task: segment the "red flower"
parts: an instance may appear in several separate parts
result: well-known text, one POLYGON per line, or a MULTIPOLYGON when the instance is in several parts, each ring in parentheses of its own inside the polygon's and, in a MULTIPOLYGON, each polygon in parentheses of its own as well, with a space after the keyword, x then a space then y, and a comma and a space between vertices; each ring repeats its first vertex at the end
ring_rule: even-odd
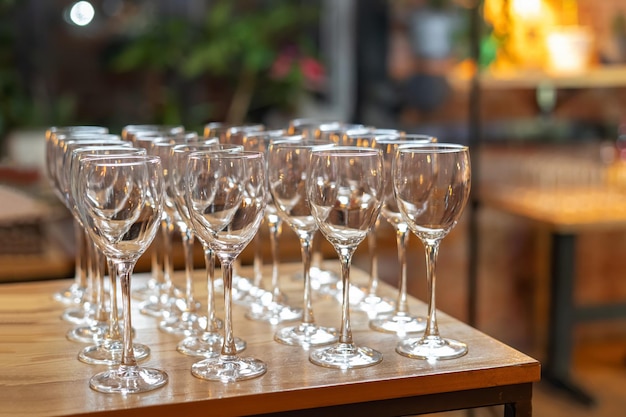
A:
POLYGON ((324 80, 325 76, 325 70, 323 66, 320 62, 315 59, 311 57, 304 57, 299 60, 300 69, 306 81, 313 86, 318 86, 322 84, 324 80))

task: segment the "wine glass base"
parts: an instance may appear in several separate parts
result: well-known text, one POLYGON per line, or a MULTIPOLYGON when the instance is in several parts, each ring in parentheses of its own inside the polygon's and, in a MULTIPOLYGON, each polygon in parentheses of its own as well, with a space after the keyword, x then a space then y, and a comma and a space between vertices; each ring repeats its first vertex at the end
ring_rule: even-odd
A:
POLYGON ((396 347, 396 352, 404 356, 431 361, 450 359, 457 358, 463 356, 468 352, 468 348, 466 344, 452 339, 446 339, 439 337, 431 337, 407 339, 400 341, 396 347))
POLYGON ((167 319, 163 320, 159 323, 159 330, 172 334, 183 335, 191 335, 206 328, 206 318, 203 317, 194 313, 185 312, 178 316, 173 316, 167 319))
POLYGON ((108 329, 108 323, 101 323, 96 325, 88 326, 83 326, 72 329, 66 334, 67 339, 71 341, 83 343, 95 343, 103 341, 106 333, 108 329))
POLYGON ((395 305, 393 301, 384 298, 374 294, 368 294, 357 303, 352 305, 353 310, 362 311, 367 313, 368 317, 373 318, 380 314, 389 313, 395 310, 395 305))
POLYGON ((81 286, 74 282, 71 286, 66 289, 56 293, 53 296, 54 300, 68 305, 75 304, 79 304, 83 298, 85 294, 86 288, 81 286))
MULTIPOLYGON (((239 276, 233 276, 232 281, 232 301, 238 304, 243 305, 247 305, 246 298, 251 291, 257 290, 257 288, 250 279, 245 277, 239 276)), ((214 281, 214 289, 217 291, 223 292, 223 278, 216 278, 214 281)))
POLYGON ((275 333, 274 340, 280 343, 292 346, 302 346, 306 347, 311 346, 319 346, 334 343, 338 341, 338 333, 336 329, 332 328, 321 327, 314 324, 306 323, 301 323, 300 325, 296 326, 282 328, 275 333))
POLYGON ((95 312, 94 312, 88 308, 82 307, 77 307, 75 308, 69 308, 64 311, 61 316, 62 319, 71 323, 76 324, 84 324, 95 316, 95 312))
POLYGON ((357 346, 353 344, 339 343, 328 347, 314 350, 309 354, 309 359, 313 364, 324 367, 342 369, 350 369, 366 367, 380 363, 383 358, 382 353, 367 347, 357 346))
MULTIPOLYGON (((343 294, 343 283, 340 281, 335 283, 319 287, 316 291, 321 296, 337 300, 340 304, 342 302, 343 294)), ((350 305, 353 306, 359 303, 366 296, 366 292, 357 286, 350 283, 350 292, 349 296, 350 300, 350 305)))
POLYGON ((392 333, 396 334, 400 337, 403 337, 408 334, 423 332, 426 326, 426 319, 422 317, 414 316, 407 314, 401 314, 398 313, 390 315, 381 315, 369 321, 370 328, 376 331, 387 333, 392 333))
POLYGON ((150 391, 164 386, 168 381, 168 374, 158 369, 135 366, 120 366, 119 368, 107 370, 94 375, 90 380, 89 385, 93 390, 106 393, 132 394, 150 391))
POLYGON ((152 297, 157 297, 160 291, 159 284, 154 279, 150 279, 147 284, 141 287, 134 289, 131 293, 132 298, 139 301, 144 301, 148 300, 152 297))
POLYGON ((269 299, 271 300, 271 293, 267 291, 260 287, 252 285, 247 291, 244 296, 238 299, 238 304, 243 305, 250 305, 253 303, 263 303, 264 300, 269 299))
POLYGON ((157 318, 161 318, 167 315, 167 312, 171 311, 173 307, 173 301, 165 303, 158 301, 153 300, 155 299, 151 299, 140 304, 139 309, 140 313, 148 316, 157 318))
POLYGON ((284 322, 293 321, 302 319, 303 313, 303 309, 293 307, 275 302, 269 304, 255 303, 250 304, 249 308, 245 314, 245 317, 251 320, 267 322, 274 325, 284 322))
MULTIPOLYGON (((220 333, 214 332, 205 332, 199 335, 188 336, 177 345, 177 351, 188 356, 211 358, 219 357, 223 344, 223 337, 220 333)), ((234 340, 236 352, 239 353, 246 348, 246 342, 236 336, 234 340)))
MULTIPOLYGON (((96 365, 119 365, 121 361, 123 349, 123 344, 119 340, 108 344, 93 345, 85 348, 79 353, 78 358, 81 362, 96 365)), ((133 350, 135 359, 138 361, 148 358, 150 350, 147 346, 140 344, 133 344, 133 350)))
POLYGON ((266 373, 267 367, 265 363, 260 360, 249 357, 244 357, 221 355, 215 358, 208 358, 193 364, 191 370, 192 374, 196 377, 202 379, 216 381, 220 381, 226 383, 250 379, 258 377, 266 373))
MULTIPOLYGON (((311 284, 314 289, 318 289, 322 287, 335 284, 341 280, 338 274, 332 271, 323 269, 319 267, 315 266, 311 266, 309 272, 311 280, 311 284)), ((303 280, 303 272, 299 272, 293 275, 293 280, 303 280)))

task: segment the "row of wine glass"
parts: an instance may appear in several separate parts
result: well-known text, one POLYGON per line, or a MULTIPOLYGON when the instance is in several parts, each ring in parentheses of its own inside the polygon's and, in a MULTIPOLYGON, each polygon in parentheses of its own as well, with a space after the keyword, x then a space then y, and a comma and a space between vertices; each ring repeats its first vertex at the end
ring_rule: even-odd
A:
MULTIPOLYGON (((430 360, 458 357, 468 352, 465 343, 439 337, 436 318, 434 273, 439 242, 455 225, 467 201, 470 188, 469 152, 464 145, 438 143, 433 137, 335 123, 318 123, 299 127, 295 121, 288 128, 271 131, 260 125, 233 127, 209 124, 202 137, 178 127, 126 126, 121 137, 87 127, 52 128, 47 135, 48 176, 62 200, 76 217, 78 234, 91 249, 90 268, 81 268, 82 258, 77 260, 77 280, 59 299, 83 300, 73 292, 84 287, 78 276, 92 275, 96 290, 81 311, 107 327, 83 326, 87 337, 104 333, 103 342, 91 348, 101 354, 105 346, 112 361, 118 356, 120 365, 92 376, 89 386, 101 392, 141 392, 165 385, 168 377, 164 371, 137 365, 137 356, 149 353, 149 348, 132 343, 130 276, 134 265, 161 229, 163 265, 154 264, 154 281, 143 290, 142 312, 162 317, 159 329, 188 336, 178 349, 203 349, 205 358, 192 366, 192 375, 208 380, 235 381, 264 375, 267 366, 260 360, 239 355, 246 343, 234 336, 232 326, 232 300, 242 294, 252 298, 249 318, 275 322, 301 320, 298 324, 279 329, 274 338, 284 344, 311 347, 310 361, 321 366, 344 369, 375 365, 383 359, 380 352, 353 342, 350 327, 350 263, 357 246, 374 232, 381 212, 397 231, 401 271, 398 300, 393 309, 372 314, 371 328, 406 335, 424 331, 423 336, 402 338, 396 349, 402 355, 430 360), (275 241, 281 221, 289 225, 299 237, 303 256, 304 308, 300 311, 282 302, 276 272, 271 291, 253 291, 261 287, 236 276, 236 259, 244 248, 254 239, 264 218, 275 241), (341 293, 342 317, 340 330, 316 325, 311 305, 311 242, 317 230, 335 247, 342 266, 341 281, 317 284, 341 293), (429 313, 426 319, 410 315, 406 301, 406 276, 405 247, 409 230, 419 237, 426 247, 429 294, 429 313), (193 295, 191 247, 194 238, 201 242, 206 253, 208 287, 207 315, 202 321, 193 295), (179 298, 172 283, 169 233, 175 229, 181 231, 185 247, 187 279, 183 296, 179 298), (112 289, 118 279, 122 290, 123 336, 116 340, 117 310, 113 295, 106 319, 101 255, 108 259, 112 289), (223 274, 221 282, 225 297, 224 322, 216 318, 213 298, 215 256, 220 262, 223 274)), ((367 301, 372 309, 378 304, 375 296, 367 301)))

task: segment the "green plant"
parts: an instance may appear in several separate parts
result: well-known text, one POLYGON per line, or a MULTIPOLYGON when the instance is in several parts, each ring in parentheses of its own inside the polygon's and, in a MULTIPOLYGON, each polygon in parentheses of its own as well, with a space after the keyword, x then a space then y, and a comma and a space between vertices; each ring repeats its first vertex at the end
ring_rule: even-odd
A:
MULTIPOLYGON (((223 80, 221 87, 228 86, 229 103, 226 118, 228 122, 239 123, 244 120, 251 107, 272 106, 292 107, 300 92, 309 86, 313 77, 307 77, 307 61, 314 58, 315 46, 310 40, 310 26, 316 22, 317 9, 308 3, 285 0, 236 2, 225 0, 217 0, 211 4, 201 24, 194 24, 185 19, 174 18, 152 22, 146 30, 132 41, 114 60, 114 67, 120 71, 145 70, 187 80, 193 80, 205 77, 223 80), (286 62, 291 57, 287 71, 278 71, 277 67, 286 62)), ((213 107, 217 103, 207 103, 213 107)))

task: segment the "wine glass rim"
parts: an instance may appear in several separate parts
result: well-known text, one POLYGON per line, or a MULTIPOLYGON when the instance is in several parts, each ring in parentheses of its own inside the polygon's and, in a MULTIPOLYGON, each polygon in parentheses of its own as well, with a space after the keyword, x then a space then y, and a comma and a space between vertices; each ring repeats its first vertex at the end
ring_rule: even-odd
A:
POLYGON ((108 133, 109 129, 105 126, 91 125, 72 125, 68 126, 51 126, 47 128, 47 132, 58 134, 72 133, 74 132, 79 133, 83 132, 87 133, 92 132, 97 132, 108 133))
POLYGON ((76 146, 80 147, 91 146, 95 146, 118 145, 129 143, 120 139, 108 138, 101 138, 99 139, 71 140, 60 141, 60 149, 66 150, 64 149, 72 148, 76 146))
POLYGON ((133 140, 136 141, 151 142, 155 144, 160 144, 179 141, 179 143, 190 140, 189 137, 198 137, 198 133, 189 131, 189 132, 184 131, 178 132, 150 131, 141 131, 137 132, 133 132, 133 140))
POLYGON ((317 154, 343 154, 350 155, 354 154, 377 155, 381 155, 382 151, 377 148, 355 146, 337 145, 335 146, 324 147, 312 149, 312 153, 317 154))
POLYGON ((376 143, 381 144, 389 144, 408 145, 415 144, 416 146, 422 144, 427 145, 436 143, 437 138, 435 136, 423 134, 409 134, 404 136, 396 135, 386 135, 375 137, 376 143))
POLYGON ((245 132, 245 138, 255 138, 259 137, 266 138, 280 137, 287 134, 287 130, 282 128, 277 129, 263 130, 256 130, 248 132, 245 132))
POLYGON ((467 151, 470 148, 466 145, 454 143, 448 143, 433 142, 429 143, 409 143, 399 146, 398 152, 405 153, 431 153, 435 152, 440 153, 450 153, 467 151))
POLYGON ((265 131, 265 125, 258 123, 251 123, 253 124, 232 125, 228 126, 227 130, 227 134, 231 135, 241 133, 260 132, 265 131))
POLYGON ((346 133, 347 131, 361 129, 368 129, 367 125, 358 124, 354 124, 339 122, 331 122, 329 123, 323 123, 317 126, 317 130, 321 133, 346 133))
POLYGON ((302 135, 293 135, 288 138, 283 138, 276 140, 271 141, 270 146, 274 148, 282 147, 286 148, 305 149, 310 149, 320 147, 336 147, 335 143, 329 140, 325 140, 303 137, 302 135), (291 138, 298 137, 298 136, 302 139, 288 139, 291 138))
POLYGON ((272 141, 269 141, 273 144, 282 143, 295 143, 309 140, 313 140, 313 139, 305 137, 305 135, 301 134, 285 134, 287 135, 277 137, 270 140, 272 141))
POLYGON ((100 152, 118 151, 117 150, 125 152, 129 155, 146 155, 146 151, 144 148, 140 148, 131 146, 127 146, 120 144, 121 145, 101 146, 90 146, 80 147, 72 150, 72 156, 81 155, 81 157, 85 157, 89 155, 98 156, 106 156, 115 157, 119 156, 124 155, 124 153, 116 154, 105 154, 100 152))
POLYGON ((223 143, 218 142, 214 143, 205 143, 202 142, 198 143, 178 144, 172 148, 173 153, 178 154, 190 154, 195 153, 199 155, 219 153, 236 153, 243 152, 244 148, 242 145, 223 143), (189 149, 191 148, 197 148, 195 149, 189 149))
POLYGON ((152 142, 152 146, 156 148, 171 148, 177 145, 184 144, 188 143, 187 139, 183 137, 171 137, 173 138, 168 138, 158 139, 152 142))
POLYGON ((84 132, 79 132, 81 133, 55 134, 55 138, 56 138, 58 142, 76 141, 95 140, 117 140, 122 141, 122 137, 119 135, 111 133, 84 132))
POLYGON ((365 126, 361 128, 351 129, 345 130, 344 134, 349 137, 360 137, 373 138, 386 136, 393 137, 399 137, 408 135, 404 131, 396 129, 388 128, 390 129, 380 129, 365 126))
POLYGON ((145 151, 145 149, 132 146, 132 144, 126 142, 122 142, 116 143, 117 142, 102 143, 101 145, 95 144, 90 144, 83 147, 81 142, 77 142, 68 145, 68 151, 73 154, 93 152, 107 151, 114 150, 121 150, 132 151, 142 149, 145 151), (77 144, 77 147, 72 146, 77 144))
POLYGON ((133 124, 129 125, 123 126, 123 130, 129 132, 136 133, 140 131, 153 131, 159 132, 180 131, 184 132, 184 126, 180 125, 158 124, 133 124))
POLYGON ((141 155, 124 154, 120 155, 87 155, 79 160, 81 165, 92 164, 100 166, 120 166, 139 165, 149 163, 161 163, 161 158, 153 155, 141 155))
POLYGON ((297 118, 289 120, 289 125, 295 127, 303 127, 301 126, 310 127, 319 126, 319 125, 335 123, 345 123, 341 121, 329 118, 328 119, 322 118, 306 117, 301 118, 297 118))
POLYGON ((194 151, 189 154, 189 159, 203 159, 208 158, 231 159, 255 159, 264 157, 264 153, 259 151, 243 150, 233 149, 231 150, 214 150, 194 151))

